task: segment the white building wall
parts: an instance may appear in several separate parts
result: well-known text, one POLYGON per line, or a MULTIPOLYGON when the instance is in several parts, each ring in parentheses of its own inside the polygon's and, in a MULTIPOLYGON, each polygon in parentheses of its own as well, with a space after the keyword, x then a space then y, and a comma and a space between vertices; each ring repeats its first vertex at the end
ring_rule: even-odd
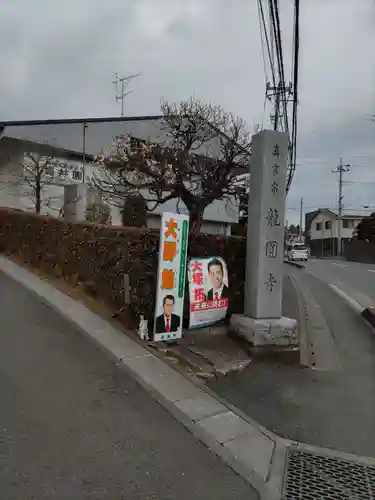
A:
MULTIPOLYGON (((107 121, 87 122, 85 129, 83 122, 77 123, 73 122, 6 126, 3 132, 2 136, 7 138, 19 148, 27 147, 26 140, 35 144, 42 143, 47 143, 57 148, 61 148, 68 151, 82 152, 83 138, 83 131, 85 131, 86 154, 97 155, 102 153, 111 145, 114 137, 120 134, 128 133, 141 139, 151 139, 159 142, 168 143, 170 139, 168 131, 160 119, 154 118, 152 119, 125 119, 121 121, 107 121)), ((213 231, 213 224, 218 234, 230 232, 228 226, 239 221, 239 209, 235 199, 226 201, 216 200, 206 208, 204 215, 205 221, 203 227, 207 226, 209 232, 213 231)), ((43 200, 42 213, 56 215, 63 204, 63 188, 59 186, 48 186, 43 193, 43 200), (45 206, 49 200, 53 201, 53 206, 45 206)), ((33 209, 32 201, 18 194, 14 196, 9 194, 8 190, 0 185, 0 200, 4 205, 29 210, 33 209)), ((171 200, 156 209, 155 213, 160 214, 165 211, 187 213, 187 209, 181 201, 171 200)), ((219 152, 219 137, 215 138, 195 151, 199 154, 215 157, 219 152)), ((113 224, 121 224, 121 216, 120 209, 112 206, 112 216, 113 224)), ((94 169, 90 166, 86 166, 86 180, 88 181, 92 176, 94 169)))
POLYGON ((327 214, 321 213, 312 221, 310 235, 312 240, 314 239, 337 238, 337 230, 336 219, 329 217, 327 214), (331 226, 329 229, 329 223, 331 226))
MULTIPOLYGON (((310 235, 312 240, 319 239, 338 238, 339 220, 335 218, 331 217, 327 214, 322 213, 317 216, 312 222, 311 226, 310 235), (320 224, 320 229, 317 229, 317 224, 320 224), (331 224, 331 228, 329 228, 329 224, 331 224)), ((355 228, 361 220, 362 216, 357 219, 342 219, 341 224, 341 238, 351 238, 353 234, 355 228), (344 227, 346 224, 345 220, 350 227, 344 227)))
MULTIPOLYGON (((220 236, 230 236, 231 232, 230 224, 223 223, 212 221, 204 221, 201 228, 201 232, 208 234, 212 234, 220 236)), ((147 221, 147 227, 151 229, 160 229, 160 223, 161 219, 160 215, 149 214, 147 221)))
POLYGON ((353 232, 354 230, 361 220, 361 218, 357 219, 342 219, 341 236, 343 238, 350 238, 353 236, 353 232), (349 227, 344 227, 345 223, 346 222, 347 222, 349 227))
MULTIPOLYGON (((33 212, 35 209, 35 201, 32 196, 26 194, 30 189, 26 182, 20 182, 19 172, 9 169, 9 171, 2 170, 0 180, 0 206, 8 207, 33 212)), ((231 235, 231 224, 237 222, 236 207, 225 201, 216 200, 211 206, 207 207, 204 216, 206 220, 203 221, 201 230, 205 233, 226 236, 231 235), (216 218, 219 220, 207 220, 207 217, 216 218)), ((41 214, 58 217, 62 208, 64 207, 64 187, 55 185, 45 185, 42 190, 42 199, 41 214)), ((148 228, 160 229, 160 217, 162 212, 185 213, 189 213, 182 202, 177 203, 177 200, 170 200, 170 201, 158 207, 153 214, 148 215, 148 228)), ((121 206, 111 205, 111 219, 113 225, 122 225, 121 206)), ((90 164, 86 169, 86 177, 88 180, 93 176, 94 169, 90 164)))

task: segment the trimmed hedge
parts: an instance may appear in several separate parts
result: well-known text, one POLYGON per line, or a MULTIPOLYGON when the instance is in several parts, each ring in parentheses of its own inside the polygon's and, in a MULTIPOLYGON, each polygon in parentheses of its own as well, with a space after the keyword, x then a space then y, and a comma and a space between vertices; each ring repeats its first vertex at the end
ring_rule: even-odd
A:
MULTIPOLYGON (((13 256, 53 277, 63 278, 75 286, 80 282, 92 294, 117 310, 124 307, 124 273, 129 275, 131 290, 131 305, 125 309, 127 321, 131 321, 133 327, 140 313, 149 318, 153 315, 156 287, 159 238, 159 231, 144 229, 94 225, 87 223, 68 223, 56 218, 4 208, 0 208, 0 252, 13 256)), ((200 234, 190 236, 188 257, 220 256, 227 262, 230 284, 230 313, 243 311, 243 297, 245 270, 245 239, 237 237, 217 237, 213 235, 200 234)))

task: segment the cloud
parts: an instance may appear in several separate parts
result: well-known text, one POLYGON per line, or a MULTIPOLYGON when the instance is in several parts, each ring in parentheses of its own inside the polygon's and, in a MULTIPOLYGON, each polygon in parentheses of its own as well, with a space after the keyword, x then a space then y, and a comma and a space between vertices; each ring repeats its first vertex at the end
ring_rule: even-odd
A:
MULTIPOLYGON (((131 82, 132 93, 125 99, 125 114, 130 115, 157 114, 161 97, 174 101, 193 96, 216 103, 246 119, 251 129, 255 123, 267 123, 268 107, 264 115, 264 73, 256 2, 247 0, 164 0, 56 0, 33 0, 32 10, 29 0, 15 0, 0 6, 0 56, 3 70, 0 79, 0 120, 67 117, 113 116, 120 114, 112 82, 116 71, 123 75, 142 71, 142 76, 131 82)), ((356 156, 366 156, 368 165, 375 156, 374 141, 375 125, 368 119, 375 111, 375 66, 372 54, 375 38, 375 8, 372 0, 305 0, 301 5, 300 113, 297 172, 288 199, 289 208, 298 208, 300 197, 304 197, 306 206, 335 204, 336 186, 331 170, 343 155, 348 160, 356 156)), ((284 0, 281 14, 287 80, 290 74, 293 4, 292 0, 284 0)), ((359 205, 362 185, 351 184, 345 192, 346 202, 359 205)), ((371 178, 371 169, 357 168, 352 173, 358 183, 371 178)), ((297 212, 291 211, 288 218, 298 216, 297 212)), ((370 190, 365 197, 374 197, 370 190)))

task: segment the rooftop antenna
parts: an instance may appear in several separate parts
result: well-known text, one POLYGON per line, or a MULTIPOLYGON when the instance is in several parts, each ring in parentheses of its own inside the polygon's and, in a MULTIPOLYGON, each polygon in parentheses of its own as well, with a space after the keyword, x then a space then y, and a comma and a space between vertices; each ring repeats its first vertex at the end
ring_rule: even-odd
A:
POLYGON ((124 115, 124 98, 133 91, 127 90, 130 82, 134 79, 141 75, 139 73, 133 74, 128 76, 122 77, 116 72, 115 75, 115 81, 111 82, 115 85, 116 91, 116 102, 121 101, 121 117, 125 116, 124 115))

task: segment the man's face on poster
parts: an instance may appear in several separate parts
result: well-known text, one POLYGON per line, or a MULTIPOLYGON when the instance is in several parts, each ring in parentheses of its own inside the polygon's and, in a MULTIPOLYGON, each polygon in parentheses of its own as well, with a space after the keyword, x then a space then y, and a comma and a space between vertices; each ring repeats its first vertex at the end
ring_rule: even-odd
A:
POLYGON ((168 317, 172 314, 174 306, 174 302, 172 299, 168 298, 166 298, 164 302, 163 311, 164 311, 164 315, 168 317))
POLYGON ((223 272, 221 266, 216 264, 214 264, 210 266, 209 271, 209 277, 214 289, 220 289, 223 284, 223 272))

